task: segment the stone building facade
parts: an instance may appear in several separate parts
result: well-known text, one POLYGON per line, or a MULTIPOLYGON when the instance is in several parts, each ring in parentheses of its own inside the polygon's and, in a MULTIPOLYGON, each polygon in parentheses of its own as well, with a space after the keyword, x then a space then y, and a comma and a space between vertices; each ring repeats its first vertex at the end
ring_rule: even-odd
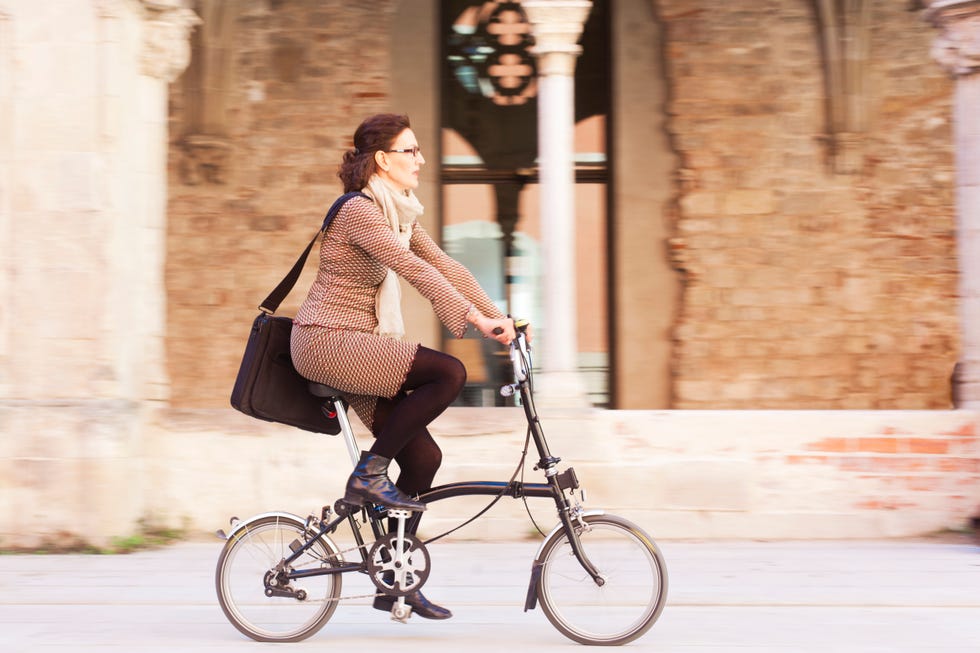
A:
POLYGON ((675 343, 675 407, 863 408, 942 408, 950 406, 950 379, 959 350, 950 98, 951 82, 926 54, 933 35, 922 29, 920 16, 901 3, 871 2, 866 25, 851 26, 864 41, 865 55, 850 63, 862 78, 842 103, 853 125, 850 132, 833 131, 828 86, 830 48, 843 48, 843 40, 820 44, 813 6, 798 2, 759 2, 707 10, 699 3, 661 3, 667 33, 671 87, 669 128, 681 156, 676 231, 671 243, 686 279, 675 343))
MULTIPOLYGON (((919 12, 900 2, 867 2, 867 16, 821 15, 818 5, 800 0, 771 0, 723 5, 695 0, 611 2, 612 38, 623 49, 614 53, 612 203, 609 252, 612 302, 609 312, 613 408, 923 409, 951 407, 951 376, 959 351, 950 78, 929 55, 934 33, 919 12), (828 35, 824 22, 844 25, 851 32, 828 35), (863 50, 844 52, 854 33, 863 50)), ((204 407, 225 403, 250 315, 314 229, 321 211, 339 191, 335 168, 359 119, 373 112, 410 107, 414 123, 435 150, 439 132, 436 36, 417 27, 438 18, 437 2, 200 2, 198 9, 213 15, 193 37, 197 62, 171 89, 167 280, 169 369, 175 405, 204 407), (421 101, 400 89, 414 87, 433 97, 421 101)), ((430 230, 439 231, 438 162, 432 155, 423 184, 430 230)), ((439 329, 417 298, 410 308, 415 337, 439 345, 439 329)))
MULTIPOLYGON (((607 205, 609 411, 579 407, 543 411, 554 449, 578 468, 595 505, 633 517, 658 537, 861 537, 914 534, 962 525, 980 507, 980 441, 975 410, 953 410, 950 377, 964 347, 963 284, 963 200, 971 183, 958 145, 972 138, 963 76, 937 64, 930 52, 937 35, 924 6, 972 3, 867 1, 849 4, 793 0, 711 3, 700 0, 606 0, 610 55, 607 205)), ((440 234, 443 198, 437 152, 441 142, 439 1, 342 3, 338 0, 63 0, 41 3, 0 0, 0 240, 0 298, 0 547, 33 545, 65 534, 100 542, 150 523, 211 532, 228 518, 280 507, 301 513, 335 498, 350 465, 329 440, 243 417, 227 407, 228 397, 255 307, 290 266, 339 189, 334 170, 356 124, 368 113, 391 109, 408 112, 428 158, 420 193, 429 232, 440 234)), ((507 476, 524 429, 516 408, 453 408, 433 427, 447 454, 439 482, 507 476)), ((423 299, 408 292, 405 309, 410 336, 439 347, 442 333, 423 299)), ((498 537, 520 527, 520 508, 488 518, 469 532, 498 537)), ((458 523, 466 508, 433 517, 435 525, 458 523)), ((281 310, 288 315, 303 298, 299 289, 281 310)), ((578 320, 595 318, 590 306, 578 306, 578 320)))

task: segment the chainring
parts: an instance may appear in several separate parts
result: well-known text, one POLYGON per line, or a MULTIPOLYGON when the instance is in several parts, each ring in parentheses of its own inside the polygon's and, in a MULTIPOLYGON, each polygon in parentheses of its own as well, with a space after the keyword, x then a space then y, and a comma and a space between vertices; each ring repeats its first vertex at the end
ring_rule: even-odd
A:
POLYGON ((383 594, 391 596, 405 596, 419 590, 427 580, 430 569, 430 557, 424 544, 414 536, 407 534, 403 536, 401 561, 397 559, 397 533, 390 533, 377 540, 370 550, 367 566, 368 575, 372 582, 383 594))

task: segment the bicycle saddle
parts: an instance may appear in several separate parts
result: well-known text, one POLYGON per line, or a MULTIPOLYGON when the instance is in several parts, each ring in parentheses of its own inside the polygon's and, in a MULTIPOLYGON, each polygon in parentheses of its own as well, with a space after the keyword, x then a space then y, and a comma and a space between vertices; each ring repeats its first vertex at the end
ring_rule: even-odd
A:
POLYGON ((318 397, 331 398, 340 398, 342 395, 341 391, 327 385, 311 381, 308 385, 310 393, 318 397))

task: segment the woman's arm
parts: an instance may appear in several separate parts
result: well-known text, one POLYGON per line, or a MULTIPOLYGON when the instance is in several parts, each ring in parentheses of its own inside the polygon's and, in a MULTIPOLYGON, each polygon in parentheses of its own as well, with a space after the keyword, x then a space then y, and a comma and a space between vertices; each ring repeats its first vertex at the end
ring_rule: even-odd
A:
MULTIPOLYGON (((433 265, 401 245, 380 210, 369 200, 352 200, 343 209, 351 211, 348 233, 351 242, 381 264, 393 270, 407 281, 429 300, 439 319, 456 338, 462 337, 469 322, 473 324, 486 336, 492 336, 503 342, 502 336, 491 332, 504 320, 495 321, 485 317, 479 310, 473 311, 474 302, 470 300, 433 265)), ((486 301, 492 307, 492 303, 486 297, 486 301)), ((473 284, 479 288, 474 279, 473 284)))
POLYGON ((476 306, 483 315, 495 319, 501 319, 505 317, 489 297, 468 269, 443 251, 431 238, 420 224, 416 222, 414 226, 410 245, 413 252, 432 265, 465 297, 476 306))

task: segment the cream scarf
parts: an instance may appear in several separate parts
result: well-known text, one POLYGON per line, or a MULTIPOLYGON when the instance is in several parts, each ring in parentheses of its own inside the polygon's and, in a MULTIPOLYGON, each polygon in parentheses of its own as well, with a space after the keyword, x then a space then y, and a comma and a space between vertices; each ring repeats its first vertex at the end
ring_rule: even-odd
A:
MULTIPOLYGON (((376 174, 371 176, 366 187, 362 191, 369 195, 381 209, 384 215, 401 245, 408 250, 412 233, 412 225, 415 219, 423 213, 424 208, 411 190, 400 194, 376 174)), ((378 323, 374 333, 398 339, 404 337, 404 325, 401 309, 401 289, 396 273, 389 267, 376 295, 375 306, 378 323)))

